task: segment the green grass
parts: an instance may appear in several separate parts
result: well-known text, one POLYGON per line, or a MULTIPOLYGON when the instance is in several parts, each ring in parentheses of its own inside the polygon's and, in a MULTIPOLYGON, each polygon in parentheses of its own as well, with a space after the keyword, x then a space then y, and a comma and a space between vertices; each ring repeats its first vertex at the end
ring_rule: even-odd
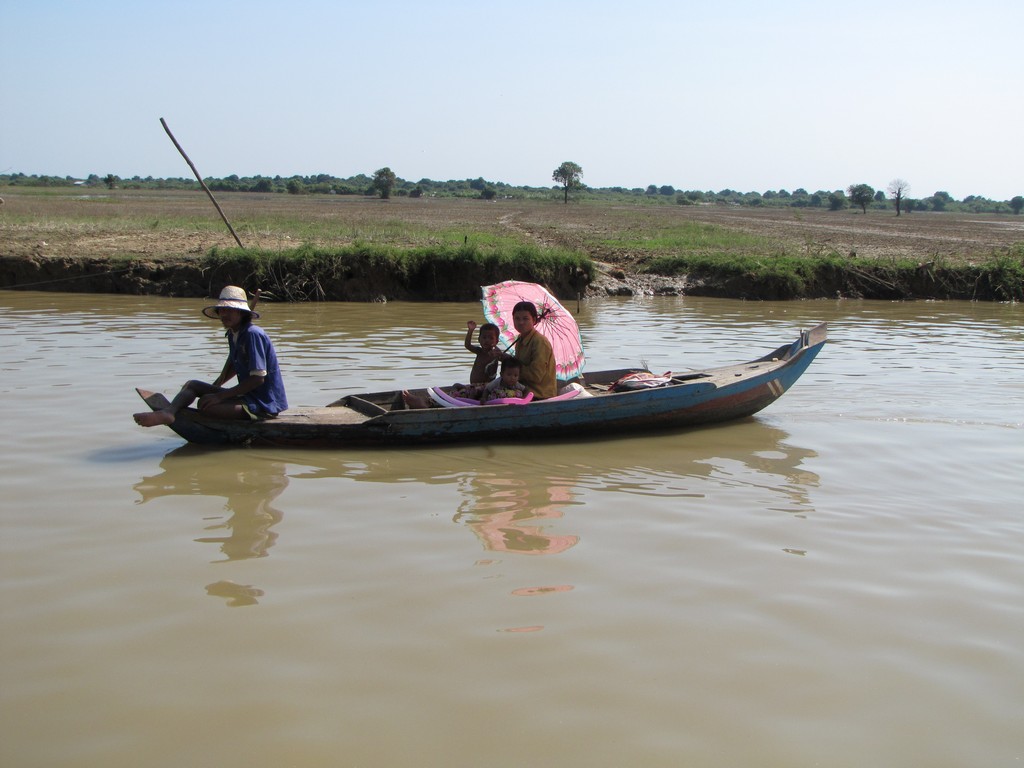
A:
POLYGON ((988 280, 992 287, 992 292, 999 301, 1024 301, 1024 242, 1017 244, 1006 250, 994 253, 990 262, 981 266, 978 276, 979 280, 988 280))
MULTIPOLYGON (((501 238, 479 238, 482 242, 412 246, 363 241, 335 248, 307 245, 282 251, 215 249, 204 258, 202 266, 216 272, 247 275, 247 281, 264 286, 275 298, 287 300, 314 300, 342 296, 356 284, 365 292, 367 284, 377 286, 382 295, 449 300, 475 295, 478 286, 508 279, 520 279, 556 286, 569 296, 595 277, 594 262, 579 252, 506 242, 501 238)), ((709 243, 735 245, 737 240, 710 230, 710 239, 696 231, 705 227, 688 228, 691 243, 707 244, 708 251, 649 257, 641 267, 641 272, 709 281, 720 294, 772 300, 835 295, 898 299, 937 295, 961 298, 993 298, 1006 301, 1024 301, 1024 244, 994 255, 985 265, 922 263, 912 259, 879 259, 845 256, 832 251, 809 256, 784 253, 711 252, 709 243)), ((679 237, 671 238, 678 249, 679 237)))
POLYGON ((1002 301, 1024 301, 1024 243, 994 255, 983 264, 953 263, 941 260, 923 263, 907 258, 879 259, 843 256, 835 252, 810 256, 779 254, 772 256, 721 254, 674 255, 652 258, 643 265, 642 271, 651 274, 707 279, 721 286, 730 286, 728 293, 763 299, 789 299, 813 296, 848 296, 893 299, 913 298, 917 296, 942 296, 965 299, 981 298, 1002 301))
POLYGON ((367 243, 408 247, 425 247, 474 245, 484 248, 512 248, 523 245, 524 237, 506 232, 482 230, 475 226, 463 225, 430 226, 413 221, 368 218, 353 220, 340 220, 329 216, 304 218, 274 215, 268 216, 239 218, 231 224, 244 243, 248 234, 252 240, 260 236, 276 235, 289 238, 298 245, 312 243, 367 243))
POLYGON ((612 248, 625 250, 629 249, 655 253, 699 254, 706 253, 729 253, 740 252, 769 253, 778 248, 778 244, 772 239, 725 228, 714 224, 690 221, 654 230, 643 230, 636 232, 625 232, 600 240, 600 244, 612 248))
POLYGON ((543 249, 533 246, 507 246, 481 247, 477 245, 404 247, 371 243, 357 243, 333 249, 308 245, 285 251, 260 251, 236 249, 214 249, 204 258, 201 266, 213 272, 244 275, 247 283, 264 286, 273 297, 282 300, 320 300, 330 296, 343 296, 353 284, 364 293, 367 285, 378 286, 383 295, 417 298, 451 299, 478 295, 479 286, 507 279, 521 279, 578 291, 595 275, 595 268, 590 259, 581 254, 561 249, 543 249))

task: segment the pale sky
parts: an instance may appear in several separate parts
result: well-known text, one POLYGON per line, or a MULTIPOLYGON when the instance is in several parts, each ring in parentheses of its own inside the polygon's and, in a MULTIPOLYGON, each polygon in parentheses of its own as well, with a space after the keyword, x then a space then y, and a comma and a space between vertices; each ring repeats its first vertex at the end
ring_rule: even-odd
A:
POLYGON ((842 189, 861 182, 882 190, 896 177, 910 182, 912 198, 945 191, 958 200, 970 194, 1002 200, 1024 193, 1023 1, 1017 0, 770 1, 602 0, 428 1, 266 0, 0 0, 0 173, 187 177, 192 173, 159 125, 162 116, 204 177, 370 174, 385 165, 409 181, 478 178, 531 186, 551 186, 551 172, 566 159, 583 166, 582 182, 592 187, 670 185, 680 189, 752 191, 842 189))

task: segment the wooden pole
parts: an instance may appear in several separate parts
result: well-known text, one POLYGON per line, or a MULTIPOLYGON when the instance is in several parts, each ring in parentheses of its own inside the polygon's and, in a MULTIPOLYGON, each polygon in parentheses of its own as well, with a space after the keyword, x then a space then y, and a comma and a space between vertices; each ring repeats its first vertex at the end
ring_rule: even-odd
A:
POLYGON ((180 153, 192 170, 197 180, 210 199, 239 247, 244 249, 243 245, 211 191, 203 181, 198 171, 172 133, 165 120, 161 116, 160 121, 165 131, 180 153))

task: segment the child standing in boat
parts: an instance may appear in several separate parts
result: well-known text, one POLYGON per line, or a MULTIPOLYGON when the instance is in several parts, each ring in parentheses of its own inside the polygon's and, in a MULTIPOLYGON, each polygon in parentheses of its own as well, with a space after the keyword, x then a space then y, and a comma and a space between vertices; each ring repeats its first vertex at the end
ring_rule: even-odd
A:
POLYGON ((227 286, 222 291, 216 304, 203 309, 203 315, 220 320, 226 330, 229 348, 227 359, 219 376, 211 383, 194 380, 188 381, 165 409, 134 414, 133 419, 140 425, 146 427, 172 424, 178 411, 198 399, 198 408, 203 415, 223 419, 258 419, 274 418, 288 407, 282 376, 273 344, 264 330, 251 322, 260 316, 249 306, 245 290, 236 286, 227 286), (237 384, 229 389, 223 385, 237 377, 237 384))
POLYGON ((483 385, 496 379, 498 369, 497 348, 500 334, 497 326, 491 322, 479 326, 478 344, 473 344, 473 333, 477 328, 477 323, 471 319, 467 324, 467 331, 464 343, 465 348, 474 354, 475 358, 471 371, 470 384, 455 384, 449 389, 452 396, 474 399, 481 397, 483 385))
MULTIPOLYGON (((484 385, 499 380, 495 375, 498 369, 500 351, 497 347, 500 335, 497 325, 489 322, 479 326, 478 344, 473 345, 473 333, 478 327, 476 321, 470 320, 467 324, 467 331, 464 343, 465 348, 474 354, 475 358, 471 372, 469 385, 458 383, 446 388, 449 394, 455 397, 476 400, 484 394, 484 385)), ((432 407, 430 401, 422 397, 412 394, 407 390, 403 390, 401 395, 406 407, 416 409, 432 407)))
POLYGON ((472 335, 477 326, 476 321, 470 320, 467 324, 467 332, 464 345, 466 349, 476 356, 472 367, 470 379, 470 384, 485 384, 493 380, 497 371, 497 360, 494 353, 499 341, 499 329, 494 323, 486 323, 480 326, 478 337, 478 345, 472 344, 472 335))

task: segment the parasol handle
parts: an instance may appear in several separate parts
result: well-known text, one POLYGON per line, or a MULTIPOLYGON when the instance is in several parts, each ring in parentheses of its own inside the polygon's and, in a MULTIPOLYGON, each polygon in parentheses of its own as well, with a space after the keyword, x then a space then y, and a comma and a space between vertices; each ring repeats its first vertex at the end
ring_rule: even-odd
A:
POLYGON ((507 354, 509 349, 511 349, 518 341, 521 337, 522 336, 518 337, 517 337, 511 342, 509 344, 502 352, 502 354, 507 354))

